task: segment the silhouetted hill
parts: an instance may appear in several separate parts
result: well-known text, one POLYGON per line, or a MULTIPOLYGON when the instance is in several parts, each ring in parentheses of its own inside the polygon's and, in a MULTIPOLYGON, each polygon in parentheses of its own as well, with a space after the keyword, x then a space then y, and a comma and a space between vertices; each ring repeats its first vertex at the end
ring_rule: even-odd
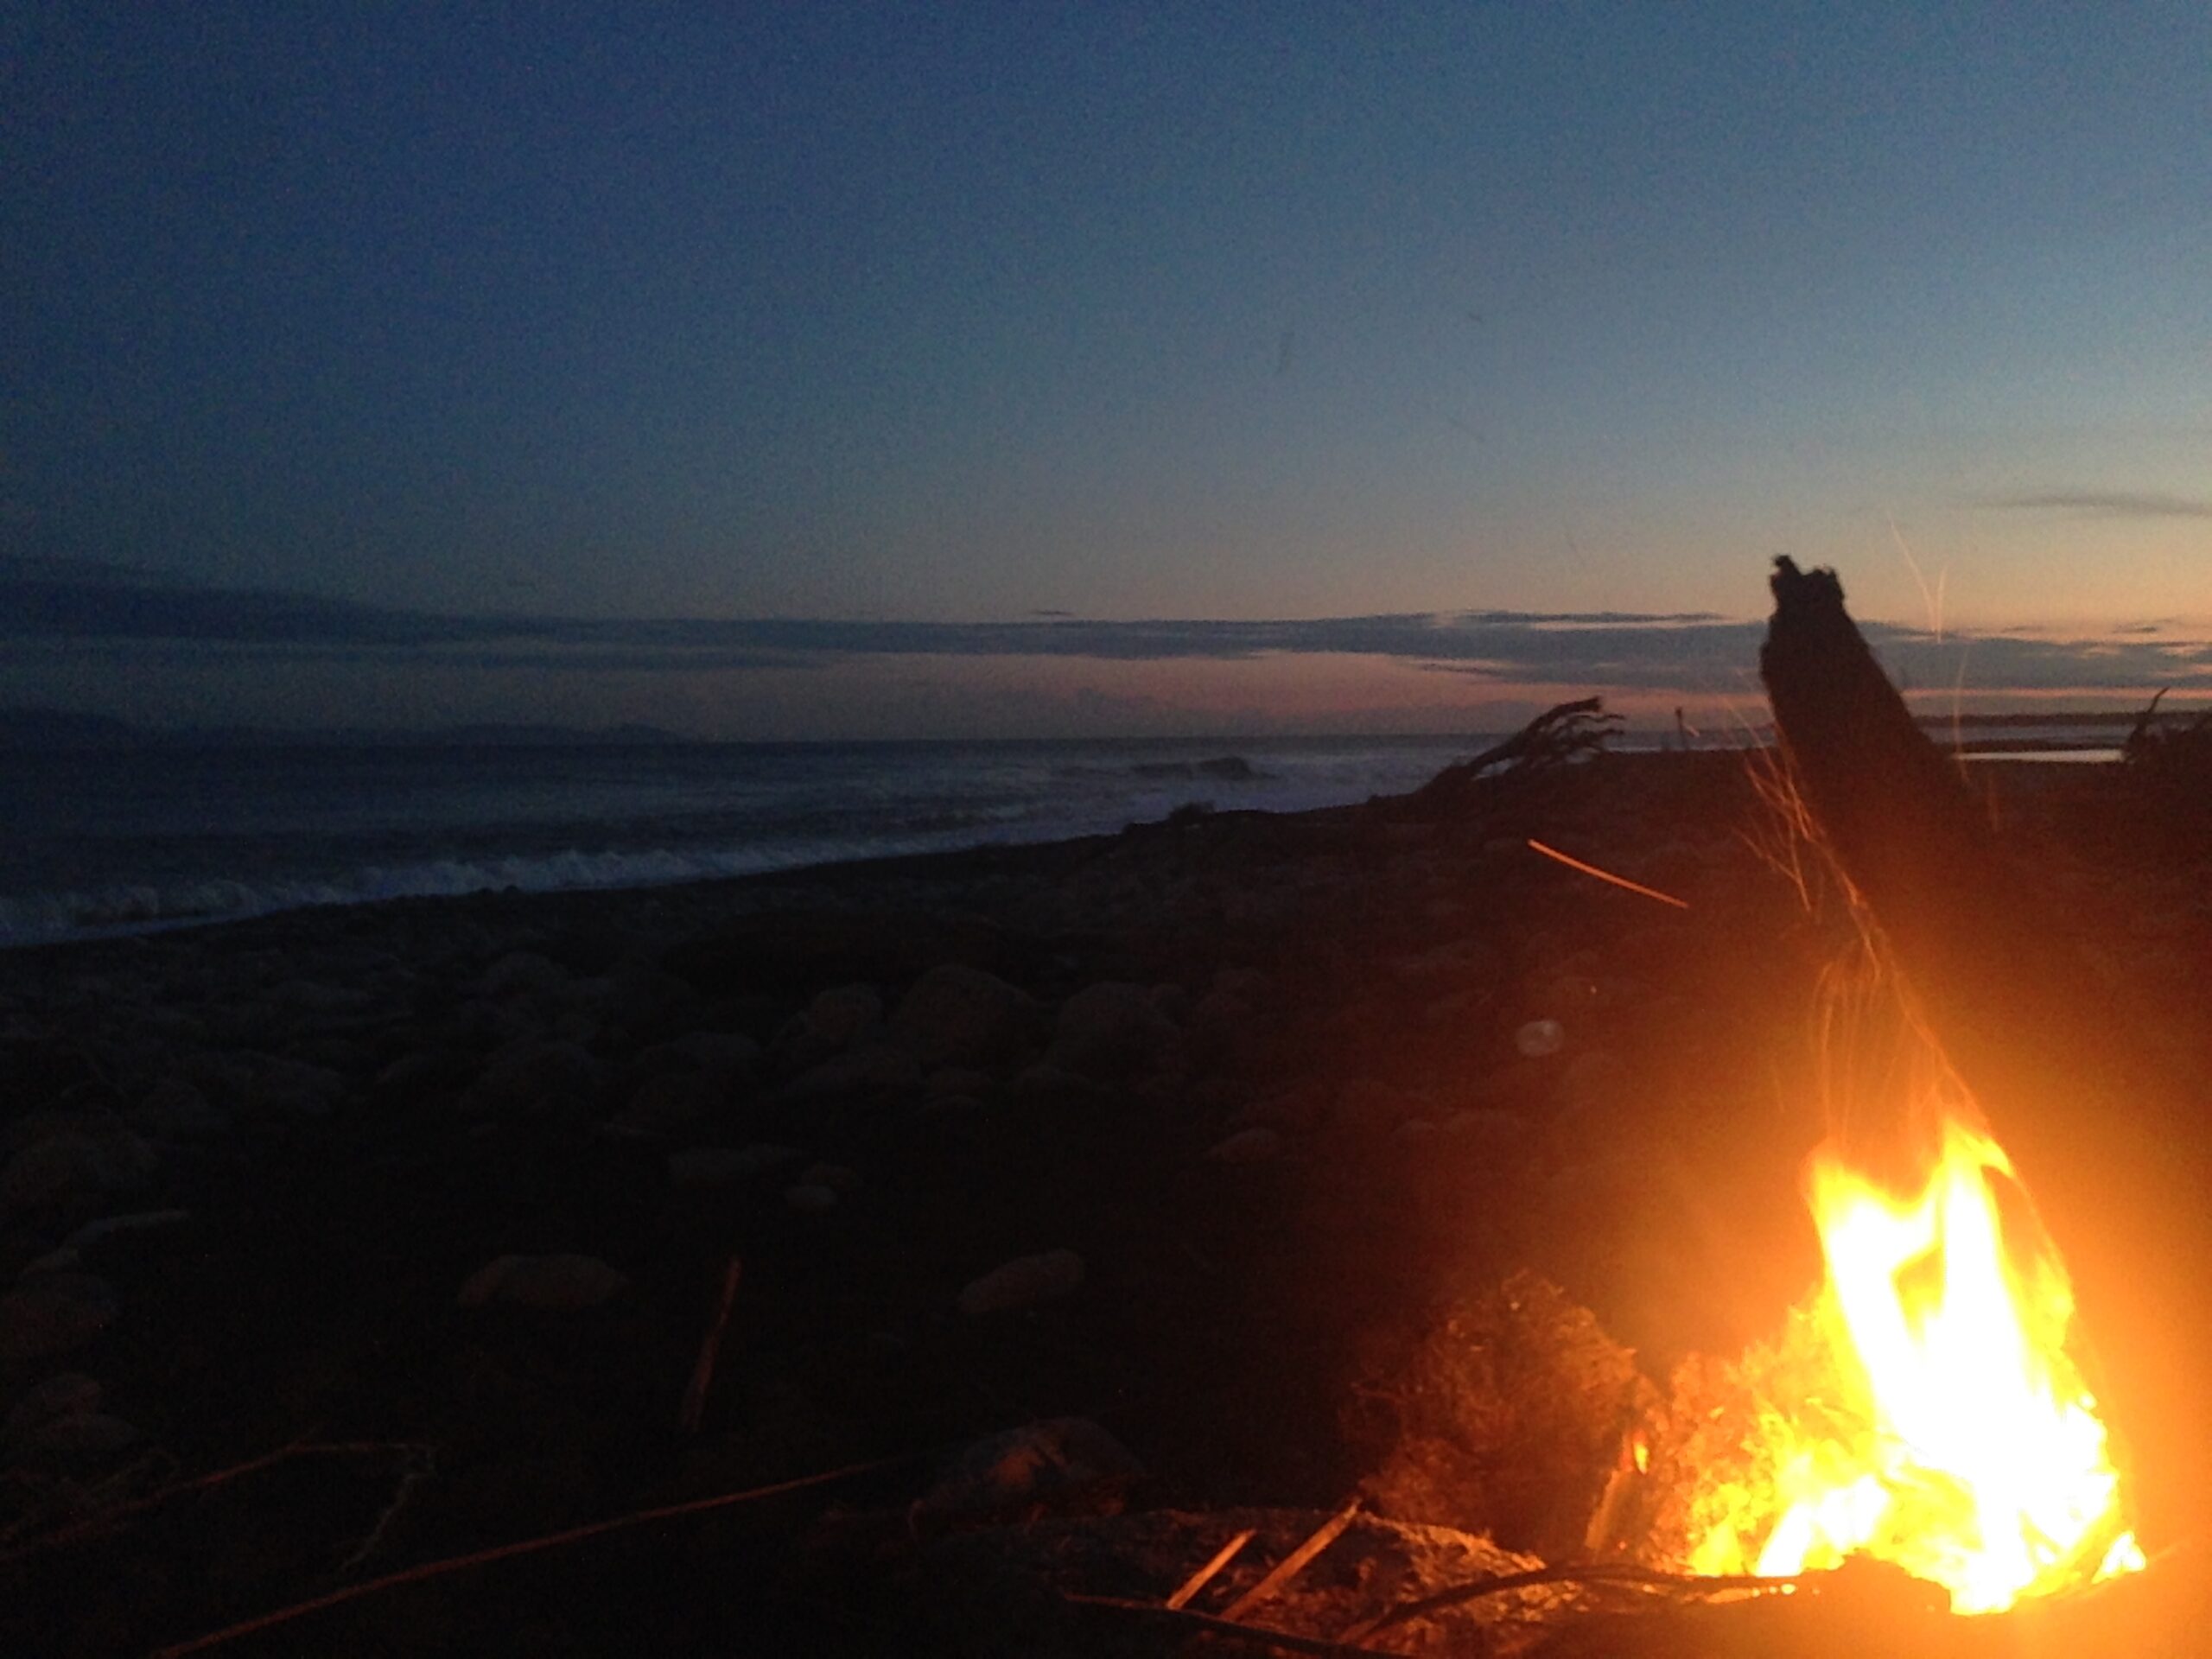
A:
POLYGON ((45 708, 0 708, 0 749, 73 749, 156 747, 258 747, 344 746, 558 747, 584 745, 676 745, 694 741, 681 734, 635 721, 592 729, 550 725, 482 723, 427 728, 346 728, 319 729, 237 726, 206 728, 147 728, 111 716, 45 708))

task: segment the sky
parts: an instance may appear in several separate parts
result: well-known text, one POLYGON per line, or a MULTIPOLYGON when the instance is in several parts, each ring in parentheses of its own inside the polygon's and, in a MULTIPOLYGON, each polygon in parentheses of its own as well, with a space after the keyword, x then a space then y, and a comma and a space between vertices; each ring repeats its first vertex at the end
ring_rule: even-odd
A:
POLYGON ((2212 680, 2212 8, 2179 4, 1057 3, 118 7, 29 2, 0 24, 0 699, 170 724, 643 721, 709 737, 806 737, 1477 728, 1591 690, 1638 715, 1756 716, 1755 652, 1772 556, 1834 565, 1901 680, 1954 704, 2130 703, 2212 680))

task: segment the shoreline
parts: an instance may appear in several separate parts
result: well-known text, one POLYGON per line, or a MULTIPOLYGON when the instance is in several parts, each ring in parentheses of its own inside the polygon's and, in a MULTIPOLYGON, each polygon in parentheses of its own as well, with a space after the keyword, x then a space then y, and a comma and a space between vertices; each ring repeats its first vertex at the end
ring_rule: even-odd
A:
MULTIPOLYGON (((302 912, 355 909, 396 903, 475 900, 494 895, 557 897, 591 893, 640 893, 779 880, 804 880, 814 870, 1003 853, 1113 835, 1163 821, 1156 818, 1132 822, 1117 830, 1041 830, 1033 836, 829 857, 799 856, 732 871, 558 880, 544 885, 486 882, 471 886, 431 886, 465 879, 455 873, 503 863, 619 869, 671 861, 743 862, 776 855, 765 849, 565 852, 424 863, 414 876, 420 889, 270 900, 77 924, 31 922, 0 928, 0 959, 19 951, 239 925, 302 912)), ((1963 762, 2101 766, 2119 760, 2117 749, 2086 749, 2062 740, 1994 739, 1951 749, 1963 762)), ((294 877, 277 887, 328 893, 351 881, 405 885, 414 867, 370 866, 325 879, 294 877)), ((29 906, 60 912, 95 908, 89 893, 27 893, 0 901, 0 913, 29 906)), ((104 907, 112 910, 158 910, 163 889, 153 884, 127 884, 111 890, 104 907)), ((1711 747, 1685 750, 1657 747, 1613 750, 1615 759, 1637 762, 1669 755, 1742 755, 1758 749, 1711 747)), ((203 889, 230 896, 251 893, 246 883, 231 877, 181 881, 175 890, 187 897, 203 889)), ((1282 818, 1347 809, 1356 802, 1334 806, 1223 808, 1217 817, 1249 811, 1282 818)), ((1248 766, 1241 757, 1226 757, 1204 764, 1248 766)), ((1189 781, 1202 786, 1206 779, 1202 767, 1189 781)))

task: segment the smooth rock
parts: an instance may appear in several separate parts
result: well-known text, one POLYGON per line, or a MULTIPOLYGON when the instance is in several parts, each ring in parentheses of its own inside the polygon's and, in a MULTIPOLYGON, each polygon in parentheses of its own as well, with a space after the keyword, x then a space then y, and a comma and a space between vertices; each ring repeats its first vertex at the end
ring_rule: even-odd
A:
POLYGON ((310 1016, 328 1019, 361 1014, 373 1008, 375 999, 370 992, 357 988, 335 986, 306 979, 295 979, 278 985, 267 993, 271 1002, 310 1016))
POLYGON ((1087 1269, 1083 1257, 1071 1249, 1059 1249, 1011 1260, 968 1284, 959 1294, 957 1303, 961 1313, 972 1318, 1029 1307, 1071 1294, 1083 1285, 1087 1269))
POLYGON ((855 1049, 822 1061, 782 1086, 782 1096, 798 1101, 834 1098, 840 1096, 899 1094, 919 1088, 921 1068, 916 1055, 903 1047, 880 1046, 855 1049))
POLYGON ((799 1160, 804 1155, 798 1148, 767 1144, 756 1144, 736 1147, 710 1147, 692 1148, 671 1154, 669 1160, 671 1187, 682 1192, 711 1191, 734 1185, 799 1160))
POLYGON ((115 1291, 105 1281, 87 1273, 63 1270, 27 1273, 10 1291, 0 1296, 0 1361, 35 1360, 57 1356, 86 1345, 113 1320, 118 1309, 115 1291))
POLYGON ((687 1057, 701 1071, 728 1090, 751 1084, 758 1074, 761 1049, 757 1039, 741 1033, 699 1030, 671 1040, 666 1046, 687 1057))
POLYGON ((555 996, 566 988, 569 976, 550 958, 533 951, 516 950, 501 957, 486 970, 483 983, 486 994, 499 1000, 518 995, 537 998, 555 996))
POLYGON ((70 1251, 80 1253, 116 1235, 165 1228, 187 1224, 192 1219, 191 1212, 181 1209, 168 1209, 104 1217, 85 1224, 68 1236, 62 1248, 70 1251))
POLYGON ((883 1018, 884 1006, 880 994, 871 985, 857 982, 825 990, 814 996, 800 1016, 806 1034, 823 1058, 848 1047, 883 1018))
POLYGON ((1061 1107, 1099 1107, 1114 1105, 1123 1097, 1116 1088, 1098 1079, 1041 1062, 1024 1069, 1012 1080, 1011 1095, 1015 1105, 1032 1109, 1061 1107))
POLYGON ((1565 1027, 1558 1020, 1540 1019, 1525 1022, 1516 1030, 1514 1041, 1516 1052, 1525 1058, 1538 1059, 1558 1053, 1565 1045, 1566 1038, 1565 1027))
POLYGON ((1525 1119, 1512 1112, 1497 1109, 1479 1108, 1452 1112, 1439 1125, 1446 1143, 1456 1153, 1461 1153, 1488 1169, 1511 1170, 1522 1167, 1533 1159, 1536 1147, 1535 1131, 1525 1119))
POLYGON ((494 1057, 468 1090, 467 1105, 475 1111, 493 1115, 536 1116, 588 1102, 600 1085, 601 1069, 587 1050, 570 1041, 521 1044, 494 1057))
POLYGON ((891 1030, 917 1057, 925 1070, 950 1065, 987 1067, 1006 1058, 1027 1037, 1039 1018, 1039 1005, 1027 992, 986 971, 947 962, 924 973, 901 1000, 891 1020, 891 1030))
POLYGON ((330 1113, 345 1092, 345 1078, 334 1070, 283 1056, 244 1051, 238 1057, 244 1065, 243 1093, 248 1104, 266 1113, 319 1117, 330 1113))
POLYGON ((1283 1148, 1283 1137, 1276 1129, 1265 1127, 1253 1127, 1238 1131, 1216 1144, 1205 1154, 1211 1160, 1232 1166, 1249 1165, 1272 1160, 1280 1155, 1283 1148))
POLYGON ((566 1253, 543 1255, 510 1255, 499 1257, 470 1276, 459 1293, 456 1302, 463 1307, 482 1306, 496 1301, 548 1312, 573 1312, 601 1305, 629 1288, 630 1278, 598 1258, 581 1254, 566 1253))
POLYGON ((120 1125, 102 1132, 62 1131, 22 1148, 0 1170, 0 1211, 62 1209, 113 1193, 132 1191, 144 1185, 159 1161, 151 1145, 120 1125))
POLYGON ((58 1418, 97 1413, 104 1401, 104 1387, 97 1379, 81 1373, 64 1372, 48 1377, 20 1397, 0 1425, 0 1443, 11 1443, 58 1418))
POLYGON ((1177 1027, 1160 1012, 1147 988, 1124 982, 1101 982, 1076 993, 1061 1006, 1046 1062, 1060 1069, 1105 1080, 1118 1080, 1158 1069, 1166 1062, 1179 1039, 1177 1027))
POLYGON ((1332 1124, 1356 1134, 1380 1137, 1395 1129, 1403 1122, 1421 1113, 1425 1103, 1401 1089, 1373 1078, 1354 1078, 1339 1090, 1331 1117, 1332 1124))
POLYGON ((72 1462, 108 1456, 129 1449, 143 1438, 137 1427, 122 1420, 94 1411, 58 1416, 4 1442, 8 1463, 14 1465, 72 1462))
POLYGON ((798 1184, 826 1186, 843 1197, 851 1197, 860 1192, 865 1184, 857 1172, 845 1166, 823 1161, 814 1163, 798 1176, 798 1184))
POLYGON ((931 1071, 923 1081, 924 1094, 931 1099, 978 1096, 988 1090, 993 1081, 988 1072, 963 1067, 942 1067, 931 1071))
POLYGON ((698 1071, 663 1074, 648 1078, 633 1094, 613 1122, 615 1127, 634 1134, 663 1136, 681 1135, 715 1116, 726 1103, 721 1087, 698 1071))
POLYGON ((203 1091, 182 1077, 170 1077, 156 1085, 128 1115, 132 1125, 142 1133, 167 1139, 185 1140, 211 1139, 226 1134, 232 1128, 229 1116, 211 1104, 203 1091))

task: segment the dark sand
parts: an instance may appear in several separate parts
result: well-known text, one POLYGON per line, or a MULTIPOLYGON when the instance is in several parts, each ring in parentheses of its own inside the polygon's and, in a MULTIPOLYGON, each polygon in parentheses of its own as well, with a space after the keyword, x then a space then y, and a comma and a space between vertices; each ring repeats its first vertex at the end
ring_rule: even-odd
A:
MULTIPOLYGON (((1066 1492, 1001 1491, 970 1519, 1017 1522, 1052 1510, 1338 1506, 1395 1455, 1391 1383, 1452 1312, 1528 1267, 1591 1309, 1655 1382, 1688 1351, 1731 1352, 1771 1329, 1816 1269, 1795 1173, 1820 1132, 1811 1024, 1815 976, 1848 933, 1753 847, 1783 844, 1739 756, 1643 756, 1491 782, 1448 817, 1390 803, 1292 817, 1224 814, 1105 837, 669 890, 404 902, 0 956, 0 1651, 140 1652, 388 1572, 657 1505, 891 1459, 874 1472, 741 1508, 673 1519, 356 1600, 220 1652, 986 1651, 917 1551, 960 1521, 940 1478, 957 1448, 1033 1421, 1087 1418, 1141 1464, 1066 1492), (1081 1258, 1079 1286, 978 1313, 974 1282, 1008 1262, 1059 1251, 1081 1258), (731 1258, 742 1275, 697 1432, 678 1427, 686 1386, 731 1258), (1531 836, 1687 900, 1682 911, 1609 887, 1530 853, 1531 836), (506 1255, 592 1259, 515 1272, 464 1306, 463 1285, 506 1255), (1558 1051, 1524 1055, 1516 1034, 1555 1020, 1558 1051), (292 1455, 194 1491, 178 1485, 290 1448, 292 1455)), ((2115 769, 2008 767, 1990 784, 2013 850, 2063 893, 2113 970, 2190 1013, 2181 1039, 2204 1058, 2196 997, 2212 959, 2207 869, 2163 852, 2126 810, 2115 769)), ((1528 1468, 1459 1512, 1407 1515, 1547 1548, 1593 1474, 1528 1468)))

